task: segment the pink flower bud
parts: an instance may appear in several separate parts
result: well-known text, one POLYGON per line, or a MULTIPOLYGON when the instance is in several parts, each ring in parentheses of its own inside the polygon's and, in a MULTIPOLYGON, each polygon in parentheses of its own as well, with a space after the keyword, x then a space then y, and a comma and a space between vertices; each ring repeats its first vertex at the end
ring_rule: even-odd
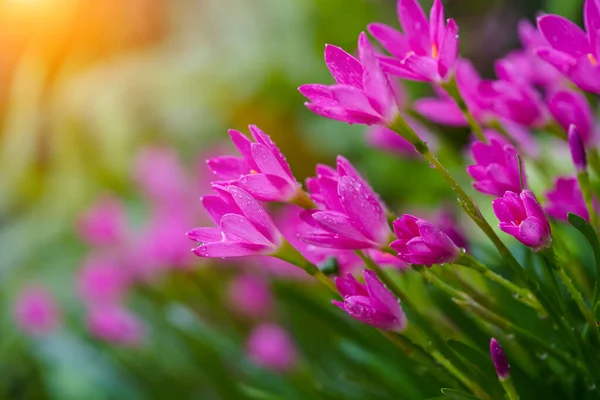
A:
POLYGON ((510 367, 501 346, 496 340, 497 339, 492 338, 490 342, 490 352, 492 360, 498 376, 502 380, 508 378, 510 375, 510 367))
MULTIPOLYGON (((474 143, 472 147, 472 151, 476 164, 467 167, 467 172, 474 178, 473 187, 480 192, 496 196, 501 196, 507 191, 511 191, 520 192, 521 188, 520 175, 520 168, 518 154, 515 148, 509 144, 503 144, 496 139, 492 139, 489 144, 478 142, 474 143)), ((525 176, 522 177, 525 185, 525 176)))
POLYGON ((551 233, 549 223, 540 205, 537 201, 534 194, 528 190, 524 190, 519 194, 514 192, 508 191, 501 197, 494 200, 492 204, 494 212, 497 217, 500 221, 499 228, 504 232, 514 237, 522 243, 536 251, 550 246, 551 242, 551 233))
POLYGON ((586 153, 582 139, 576 126, 570 124, 568 132, 568 140, 570 148, 572 158, 575 168, 577 172, 585 172, 587 168, 587 164, 586 153))
POLYGON ((132 313, 118 305, 92 307, 88 315, 88 326, 91 333, 98 338, 110 342, 121 345, 130 346, 135 346, 140 344, 143 339, 144 331, 142 324, 132 313))
POLYGON ((231 308, 244 317, 255 318, 265 317, 271 312, 273 305, 273 299, 269 287, 265 281, 258 277, 250 275, 240 275, 233 280, 229 285, 227 291, 228 302, 231 308))

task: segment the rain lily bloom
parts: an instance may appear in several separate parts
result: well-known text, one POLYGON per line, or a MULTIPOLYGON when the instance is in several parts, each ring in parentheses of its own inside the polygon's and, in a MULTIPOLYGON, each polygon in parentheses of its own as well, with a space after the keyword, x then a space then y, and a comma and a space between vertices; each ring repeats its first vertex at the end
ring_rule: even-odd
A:
POLYGON ((100 246, 114 245, 120 243, 124 238, 126 234, 125 223, 125 211, 123 205, 116 198, 108 197, 103 197, 94 204, 93 207, 82 215, 78 222, 78 231, 82 238, 91 245, 100 246))
POLYGON ((490 342, 490 353, 496 372, 498 376, 501 380, 508 378, 510 374, 510 367, 507 360, 502 348, 495 338, 492 338, 490 342))
POLYGON ((587 167, 586 151, 579 131, 575 125, 571 125, 568 130, 568 141, 573 162, 577 173, 584 172, 586 171, 587 167))
POLYGON ((586 0, 584 7, 585 32, 577 25, 564 17, 550 14, 539 17, 537 21, 539 30, 548 43, 548 47, 542 47, 537 50, 538 55, 565 75, 576 85, 583 90, 595 93, 600 93, 600 67, 598 66, 599 52, 600 11, 596 0, 586 0))
POLYGON ((575 177, 559 177, 554 184, 554 188, 546 193, 546 197, 548 202, 545 208, 546 212, 552 217, 567 222, 568 213, 573 213, 589 221, 589 214, 578 182, 575 177))
POLYGON ((234 145, 242 157, 230 156, 222 156, 209 159, 207 164, 217 178, 226 181, 230 184, 240 187, 257 199, 263 201, 277 201, 286 202, 294 198, 300 187, 299 183, 295 179, 285 158, 273 141, 264 132, 254 125, 250 125, 249 129, 253 136, 254 142, 238 131, 229 129, 229 134, 234 145))
POLYGON ((584 143, 589 144, 594 134, 594 127, 593 112, 585 96, 579 92, 571 90, 562 90, 553 93, 547 101, 549 110, 557 123, 561 125, 566 133, 569 129, 570 125, 575 125, 584 143))
POLYGON ((386 72, 411 80, 440 83, 448 80, 452 75, 454 64, 458 56, 458 26, 453 19, 444 20, 444 10, 441 0, 434 0, 428 19, 417 0, 398 0, 397 7, 398 18, 404 34, 387 25, 378 23, 369 25, 368 30, 393 57, 381 57, 383 67, 386 72))
POLYGON ((531 247, 533 251, 537 251, 547 247, 551 244, 551 235, 550 226, 542 208, 531 191, 527 190, 523 190, 518 194, 514 192, 508 191, 502 197, 495 199, 492 203, 494 212, 500 222, 499 227, 502 231, 514 237, 526 246, 531 247))
POLYGON ((325 62, 337 84, 329 86, 318 84, 310 84, 301 86, 299 90, 310 102, 305 103, 308 109, 317 114, 332 119, 347 122, 351 124, 381 125, 388 126, 394 122, 398 115, 398 109, 397 100, 393 89, 387 77, 383 71, 364 31, 359 37, 358 44, 358 60, 338 47, 327 44, 325 51, 325 62))
POLYGON ((461 251, 448 235, 429 222, 408 214, 404 214, 401 218, 395 220, 393 224, 394 232, 398 239, 391 243, 390 247, 398 253, 398 257, 407 263, 412 264, 426 265, 450 263, 457 259, 461 251))
POLYGON ((273 299, 268 285, 265 280, 253 275, 240 275, 230 282, 227 289, 227 297, 229 306, 240 315, 251 318, 255 318, 266 317, 271 311, 273 307, 273 299))
POLYGON ((394 331, 401 331, 405 329, 407 324, 407 319, 398 301, 395 297, 384 285, 373 271, 368 270, 364 270, 363 275, 366 284, 361 284, 350 274, 345 277, 340 277, 336 278, 335 283, 344 301, 332 301, 332 303, 342 309, 352 317, 364 323, 379 329, 394 331))
POLYGON ((236 257, 254 255, 267 255, 276 252, 282 242, 282 238, 269 215, 256 199, 247 192, 240 188, 232 185, 226 186, 214 185, 213 189, 219 194, 202 197, 202 204, 214 222, 219 227, 203 227, 193 229, 187 233, 188 237, 199 244, 192 252, 201 257, 214 258, 236 257))
POLYGON ((295 345, 287 332, 279 325, 272 323, 263 323, 254 329, 249 336, 246 347, 248 356, 253 363, 276 372, 285 372, 293 368, 297 360, 297 353, 295 345))
POLYGON ((315 210, 306 210, 301 217, 311 226, 311 230, 300 234, 300 239, 318 247, 353 250, 360 249, 380 248, 386 245, 390 231, 387 221, 385 207, 378 196, 369 185, 346 159, 340 156, 337 160, 337 171, 324 165, 317 165, 317 177, 307 179, 307 184, 311 197, 320 208, 315 210))
POLYGON ((129 284, 128 272, 120 265, 115 261, 106 257, 92 255, 85 260, 83 266, 78 272, 77 281, 78 292, 85 302, 89 304, 114 304, 121 300, 127 289, 129 284))
MULTIPOLYGON (((513 191, 518 192, 521 190, 520 173, 520 168, 518 154, 515 148, 509 144, 503 144, 496 139, 492 139, 489 144, 478 142, 474 143, 472 147, 472 153, 476 164, 467 167, 467 172, 474 178, 473 187, 480 192, 496 196, 501 196, 507 191, 513 191)), ((523 184, 525 185, 525 176, 523 173, 523 184)))
POLYGON ((133 346, 139 345, 143 339, 144 333, 144 327, 135 315, 119 305, 92 307, 89 312, 87 322, 90 332, 95 336, 100 339, 120 345, 133 346))
POLYGON ((503 80, 497 80, 495 81, 485 81, 481 82, 478 89, 478 93, 483 102, 488 105, 487 109, 496 115, 501 118, 510 120, 522 125, 530 127, 537 127, 542 126, 548 121, 548 113, 544 103, 535 89, 527 85, 503 80))
POLYGON ((14 317, 20 329, 26 333, 34 335, 42 335, 49 334, 57 328, 59 323, 60 315, 53 296, 43 286, 29 286, 22 290, 17 299, 14 311, 14 317))

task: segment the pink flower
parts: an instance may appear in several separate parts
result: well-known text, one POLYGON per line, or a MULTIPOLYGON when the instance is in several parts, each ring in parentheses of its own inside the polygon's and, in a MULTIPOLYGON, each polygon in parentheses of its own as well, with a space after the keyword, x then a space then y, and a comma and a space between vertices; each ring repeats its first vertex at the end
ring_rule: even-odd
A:
POLYGON ((105 257, 101 257, 92 255, 86 259, 83 266, 79 271, 77 277, 77 289, 79 294, 86 303, 94 305, 103 304, 114 304, 121 300, 126 291, 129 284, 128 272, 120 265, 115 261, 105 257))
POLYGON ((536 127, 542 126, 548 121, 548 113, 544 103, 535 89, 527 85, 503 80, 497 80, 495 81, 484 81, 480 83, 478 90, 479 95, 483 102, 487 104, 487 110, 502 118, 512 121, 525 126, 536 127))
POLYGON ((587 160, 585 147, 579 131, 575 125, 570 125, 568 129, 568 141, 570 149, 572 159, 577 173, 585 172, 587 169, 587 160))
POLYGON ((207 227, 195 228, 187 233, 189 238, 200 244, 193 250, 195 254, 201 257, 214 258, 236 257, 254 255, 265 255, 274 253, 279 247, 282 242, 282 237, 265 209, 249 193, 238 187, 213 185, 214 190, 219 194, 206 196, 202 198, 203 205, 212 219, 218 227, 207 227))
POLYGON ((50 333, 58 327, 60 318, 59 312, 53 297, 43 286, 29 286, 22 290, 17 299, 14 309, 14 316, 20 329, 26 333, 33 335, 45 335, 50 333))
POLYGON ((293 368, 297 360, 297 352, 294 344, 288 333, 284 329, 278 325, 273 323, 265 323, 255 328, 250 335, 247 341, 247 351, 249 357, 255 364, 274 371, 281 372, 285 372, 293 368))
MULTIPOLYGON (((473 144, 472 149, 473 156, 476 164, 467 167, 467 172, 474 178, 473 187, 480 192, 496 196, 501 196, 507 191, 513 191, 518 192, 521 190, 519 161, 516 149, 510 144, 504 144, 493 138, 488 145, 482 142, 477 142, 473 144)), ((525 184, 525 175, 522 176, 525 184)))
POLYGON ((376 328, 385 330, 396 331, 401 331, 405 329, 407 324, 407 319, 398 301, 391 292, 386 288, 373 271, 368 270, 364 270, 363 274, 365 282, 364 285, 360 283, 349 273, 346 278, 340 277, 336 278, 335 283, 344 301, 332 301, 332 303, 348 313, 351 317, 376 328))
POLYGON ((250 275, 239 275, 228 285, 227 292, 227 296, 230 307, 240 315, 251 318, 255 318, 266 317, 271 311, 273 307, 273 299, 268 284, 262 279, 258 277, 250 275))
POLYGON ((429 21, 417 0, 398 0, 397 6, 398 18, 403 29, 404 34, 386 25, 377 23, 369 25, 368 30, 393 57, 382 57, 382 65, 386 72, 407 79, 428 82, 440 82, 447 81, 451 76, 455 62, 458 56, 458 27, 453 19, 444 20, 444 10, 441 0, 435 0, 431 9, 429 21))
POLYGON ((565 131, 568 131, 571 124, 576 126, 583 141, 586 145, 590 142, 594 133, 594 121, 593 112, 585 96, 579 92, 565 89, 552 94, 548 100, 548 107, 555 120, 562 126, 565 131))
POLYGON ((78 222, 78 230, 83 239, 90 244, 96 246, 104 246, 115 245, 124 240, 126 232, 125 225, 125 211, 123 206, 116 198, 110 197, 103 197, 95 203, 92 208, 82 215, 78 222))
MULTIPOLYGON (((459 59, 456 63, 456 71, 455 78, 459 91, 469 110, 479 122, 487 122, 493 117, 489 110, 490 102, 480 95, 479 89, 482 79, 470 61, 459 59)), ((458 105, 444 90, 437 90, 439 98, 424 98, 415 101, 414 107, 417 112, 426 118, 438 124, 457 127, 468 126, 468 122, 458 105)))
POLYGON ((402 217, 394 221, 393 225, 394 231, 398 239, 391 243, 390 247, 398 253, 398 257, 407 263, 412 264, 426 265, 450 263, 456 260, 460 254, 460 250, 452 240, 446 234, 429 222, 405 213, 402 217))
POLYGON ((580 188, 577 179, 573 177, 559 177, 556 181, 553 189, 547 192, 546 196, 548 203, 545 208, 546 212, 552 217, 567 222, 567 213, 574 213, 589 221, 589 214, 580 188))
POLYGON ((295 179, 285 158, 273 141, 255 125, 249 125, 254 141, 253 142, 240 132, 235 130, 229 131, 232 142, 243 157, 227 156, 215 157, 207 161, 208 166, 219 179, 229 181, 228 184, 239 186, 258 200, 267 201, 277 201, 286 202, 292 199, 297 193, 300 187, 299 183, 295 179))
POLYGON ((307 179, 307 186, 313 199, 321 209, 305 211, 302 215, 303 219, 313 228, 309 231, 300 234, 301 240, 316 246, 340 249, 362 249, 379 248, 386 245, 390 231, 387 221, 385 208, 379 197, 345 158, 339 156, 337 160, 337 171, 323 165, 317 165, 317 177, 307 179))
POLYGON ((600 11, 596 0, 586 0, 584 7, 584 20, 587 33, 574 23, 563 17, 551 14, 542 16, 537 20, 538 28, 548 43, 549 47, 540 47, 537 51, 538 55, 565 75, 576 85, 583 90, 600 94, 600 67, 598 66, 600 29, 600 11))
POLYGON ((325 51, 325 60, 328 67, 337 84, 331 86, 316 84, 303 85, 298 90, 311 101, 305 104, 308 109, 317 114, 332 119, 347 122, 351 124, 382 125, 388 126, 394 122, 398 115, 398 107, 393 89, 387 77, 382 70, 364 31, 359 37, 358 44, 359 60, 353 57, 336 46, 327 45, 325 51))
POLYGON ((551 233, 549 223, 540 205, 531 191, 527 190, 523 190, 518 194, 514 192, 508 191, 502 197, 495 199, 492 203, 494 212, 500 222, 499 227, 502 231, 514 237, 526 246, 530 247, 535 251, 548 247, 551 243, 551 233))
POLYGON ((143 339, 144 333, 144 329, 141 323, 132 313, 118 305, 108 306, 94 307, 89 311, 88 318, 88 328, 93 335, 100 339, 120 345, 133 346, 139 345, 143 339))

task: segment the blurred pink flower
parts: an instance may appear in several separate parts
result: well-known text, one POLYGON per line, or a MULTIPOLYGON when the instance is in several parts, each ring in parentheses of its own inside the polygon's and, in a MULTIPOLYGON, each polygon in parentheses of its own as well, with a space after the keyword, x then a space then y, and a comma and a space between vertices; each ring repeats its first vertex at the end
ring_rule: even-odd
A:
POLYGON ((14 309, 14 316, 20 329, 26 333, 34 335, 43 335, 51 333, 58 327, 60 319, 59 311, 52 295, 46 288, 38 285, 25 287, 20 293, 17 299, 14 309))
POLYGON ((567 222, 567 213, 573 213, 589 221, 589 214, 578 182, 575 177, 559 177, 556 181, 553 188, 546 193, 548 201, 545 207, 546 212, 552 217, 567 222))
POLYGON ((104 256, 100 256, 92 254, 83 262, 83 267, 77 272, 77 291, 86 303, 91 305, 114 304, 120 301, 124 295, 129 285, 129 275, 127 270, 115 260, 104 256))
POLYGON ((140 345, 144 337, 144 328, 138 318, 126 309, 118 305, 92 307, 88 312, 88 327, 91 333, 98 338, 106 341, 121 345, 130 346, 140 345))
POLYGON ((272 323, 264 323, 255 328, 251 333, 247 341, 247 349, 248 355, 252 362, 265 368, 278 372, 286 372, 293 368, 297 360, 297 353, 295 345, 287 332, 279 325, 272 323))
MULTIPOLYGON (((508 190, 518 192, 521 190, 520 173, 520 165, 517 151, 511 144, 503 144, 495 139, 491 139, 490 143, 477 142, 472 145, 472 153, 476 164, 467 167, 467 172, 474 178, 473 187, 480 192, 496 196, 501 196, 508 190)), ((526 185, 526 177, 523 171, 523 185, 526 185)))
POLYGON ((106 197, 102 197, 87 211, 79 218, 77 229, 83 240, 94 246, 102 246, 117 245, 126 239, 126 220, 124 207, 120 201, 115 197, 106 197))
POLYGON ((273 300, 269 286, 264 279, 251 275, 244 274, 236 277, 229 284, 227 290, 227 301, 231 309, 232 309, 242 316, 252 318, 259 318, 268 316, 273 307, 273 300))

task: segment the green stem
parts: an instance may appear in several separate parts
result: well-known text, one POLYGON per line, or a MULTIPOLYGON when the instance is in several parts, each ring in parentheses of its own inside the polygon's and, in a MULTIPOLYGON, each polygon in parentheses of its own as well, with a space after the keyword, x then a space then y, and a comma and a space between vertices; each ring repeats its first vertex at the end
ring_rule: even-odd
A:
POLYGON ((461 265, 475 270, 491 281, 496 283, 507 289, 507 290, 516 295, 515 298, 522 303, 544 315, 545 311, 535 296, 528 290, 514 284, 491 270, 479 262, 472 256, 465 252, 461 254, 455 262, 455 264, 461 265))
POLYGON ((591 148, 587 149, 587 155, 588 161, 592 169, 597 177, 600 177, 600 156, 597 149, 595 148, 591 148))
POLYGON ((470 127, 473 132, 480 141, 487 144, 487 139, 485 136, 481 127, 469 109, 468 106, 461 95, 457 84, 455 78, 452 78, 451 80, 444 84, 441 85, 455 102, 456 102, 464 116, 467 120, 470 127))
POLYGON ((598 229, 598 218, 594 208, 593 201, 593 197, 590 182, 589 173, 585 170, 578 172, 577 176, 578 182, 584 198, 588 211, 590 219, 590 223, 595 230, 598 229))
POLYGON ((294 197, 289 201, 290 203, 298 206, 304 209, 312 209, 316 208, 316 205, 305 191, 301 189, 298 189, 294 197))
POLYGON ((296 249, 288 242, 285 239, 284 241, 276 253, 271 255, 272 256, 299 267, 328 287, 332 291, 337 294, 338 291, 334 283, 324 274, 320 271, 318 267, 311 263, 296 249))
POLYGON ((509 375, 509 377, 503 379, 499 379, 500 382, 505 391, 507 400, 519 400, 520 398, 512 380, 509 375))

